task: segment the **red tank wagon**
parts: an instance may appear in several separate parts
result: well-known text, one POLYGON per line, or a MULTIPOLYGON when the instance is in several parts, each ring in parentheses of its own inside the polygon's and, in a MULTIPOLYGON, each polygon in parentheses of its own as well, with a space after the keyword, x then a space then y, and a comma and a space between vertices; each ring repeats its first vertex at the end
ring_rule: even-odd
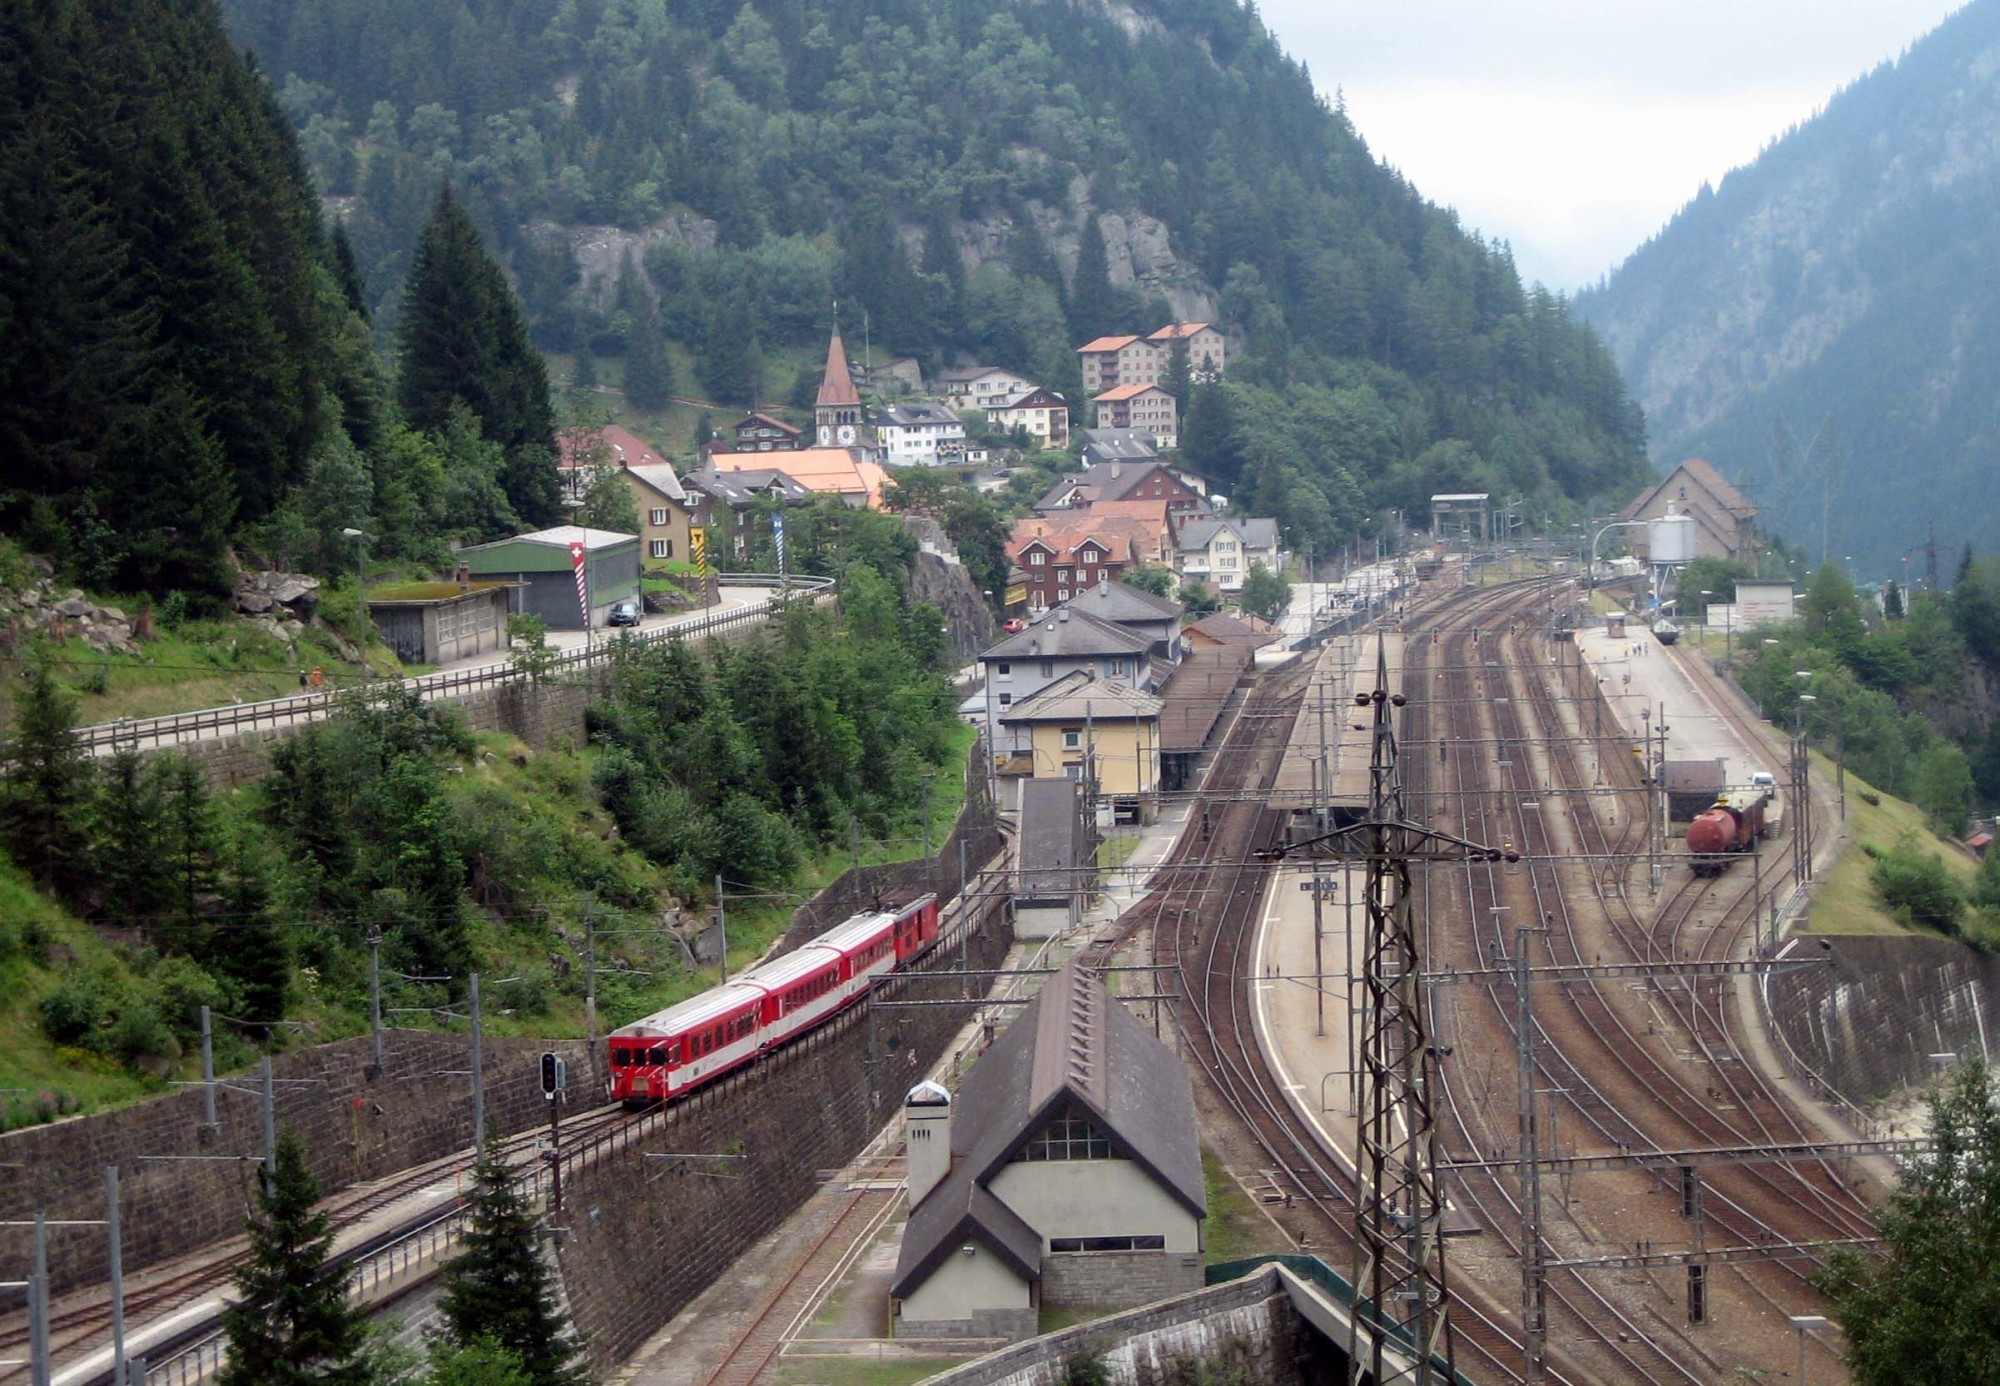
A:
POLYGON ((1751 851, 1767 830, 1766 811, 1771 798, 1767 789, 1756 789, 1727 792, 1711 807, 1696 815, 1690 824, 1686 836, 1694 875, 1718 875, 1726 870, 1733 855, 1751 851))

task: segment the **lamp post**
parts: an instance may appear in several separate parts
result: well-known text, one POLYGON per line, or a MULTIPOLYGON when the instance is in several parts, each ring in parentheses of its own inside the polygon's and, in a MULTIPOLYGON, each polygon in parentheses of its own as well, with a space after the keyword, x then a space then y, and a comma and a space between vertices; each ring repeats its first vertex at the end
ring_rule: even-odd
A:
POLYGON ((1806 1376, 1808 1334, 1824 1329, 1830 1325, 1827 1317, 1816 1315, 1788 1315, 1791 1324, 1798 1333, 1798 1354, 1796 1383, 1804 1383, 1806 1376))

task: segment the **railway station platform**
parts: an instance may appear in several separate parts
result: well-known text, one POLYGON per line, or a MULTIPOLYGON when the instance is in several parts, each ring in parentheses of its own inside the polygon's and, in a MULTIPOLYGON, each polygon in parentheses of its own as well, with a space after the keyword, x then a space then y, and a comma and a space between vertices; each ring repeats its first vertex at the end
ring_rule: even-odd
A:
MULTIPOLYGON (((1773 761, 1768 751, 1749 745, 1717 704, 1712 693, 1690 675, 1682 660, 1700 656, 1683 654, 1680 647, 1663 647, 1650 631, 1636 626, 1624 637, 1613 636, 1602 626, 1577 631, 1576 644, 1588 667, 1594 671, 1606 695, 1607 708, 1621 733, 1636 747, 1648 726, 1641 709, 1650 709, 1657 720, 1663 713, 1668 727, 1666 757, 1669 762, 1720 758, 1726 762, 1725 781, 1731 787, 1748 786, 1753 773, 1761 771, 1784 777, 1784 766, 1773 761)), ((1776 797, 1770 815, 1773 824, 1783 818, 1783 794, 1776 797)))

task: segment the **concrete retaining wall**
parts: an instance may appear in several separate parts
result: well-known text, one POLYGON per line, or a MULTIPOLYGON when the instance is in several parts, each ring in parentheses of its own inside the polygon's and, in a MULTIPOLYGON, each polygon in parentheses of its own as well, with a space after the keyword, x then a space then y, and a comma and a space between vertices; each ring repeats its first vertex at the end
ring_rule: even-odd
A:
MULTIPOLYGON (((0 1166, 12 1166, 0 1180, 0 1219, 102 1219, 106 1213, 103 1169, 115 1164, 120 1172, 124 1266, 130 1272, 241 1233, 254 1201, 257 1161, 158 1157, 262 1156, 264 1122, 255 1074, 218 1084, 215 1130, 203 1129, 203 1093, 195 1086, 125 1108, 0 1135, 0 1166)), ((364 1072, 372 1054, 367 1037, 281 1055, 274 1064, 277 1125, 296 1131, 306 1144, 310 1167, 329 1192, 468 1149, 472 1127, 468 1036, 411 1032, 385 1034, 383 1072, 373 1080, 364 1072)), ((489 1131, 506 1135, 547 1120, 536 1057, 550 1046, 565 1054, 573 1072, 587 1072, 583 1043, 487 1038, 483 1046, 489 1131)), ((50 1235, 50 1274, 56 1292, 108 1277, 108 1252, 103 1228, 54 1229, 50 1235)), ((28 1238, 0 1238, 0 1280, 25 1278, 31 1254, 28 1238)))
MULTIPOLYGON (((697 1161, 647 1162, 640 1147, 623 1151, 565 1182, 567 1235, 557 1250, 579 1331, 599 1371, 622 1361, 729 1267, 741 1253, 778 1226, 820 1187, 821 1172, 841 1168, 899 1111, 906 1091, 944 1051, 968 1015, 959 1005, 902 1010, 857 1010, 718 1087, 684 1102, 645 1148, 684 1153, 740 1154, 746 1158, 705 1169, 697 1161)), ((1012 940, 997 900, 967 944, 967 962, 974 968, 998 967, 1012 940)), ((882 996, 935 997, 943 984, 908 980, 885 986, 882 996)), ((933 967, 957 968, 956 952, 930 958, 933 967)))
MULTIPOLYGON (((1978 1057, 1985 1046, 2000 1043, 2000 960, 1946 939, 1915 937, 1836 937, 1826 940, 1832 964, 1777 973, 1766 984, 1770 1018, 1790 1052, 1835 1093, 1859 1107, 1936 1079, 1938 1067, 1929 1056, 1946 1052, 1978 1057)), ((1808 935, 1793 948, 1792 957, 1809 956, 1820 949, 1820 941, 1808 935)))
POLYGON ((1155 1252, 1098 1252, 1046 1254, 1041 1269, 1041 1301, 1050 1308, 1095 1308, 1153 1302, 1201 1288, 1206 1264, 1202 1255, 1155 1252))
POLYGON ((926 1386, 1061 1386, 1070 1360, 1095 1354, 1118 1386, 1159 1386, 1204 1380, 1259 1383, 1263 1386, 1305 1386, 1316 1379, 1311 1329, 1302 1322, 1273 1269, 1263 1269, 1235 1281, 1020 1344, 930 1378, 926 1386))

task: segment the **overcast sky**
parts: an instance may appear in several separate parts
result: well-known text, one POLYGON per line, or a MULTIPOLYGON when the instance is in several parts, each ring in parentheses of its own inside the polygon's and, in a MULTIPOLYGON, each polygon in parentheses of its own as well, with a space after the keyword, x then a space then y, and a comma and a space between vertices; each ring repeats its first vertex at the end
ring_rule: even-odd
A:
POLYGON ((1376 156, 1399 168, 1428 199, 1457 208, 1466 227, 1511 242, 1523 277, 1570 291, 1596 280, 1656 231, 1706 180, 1717 182, 1788 127, 1806 119, 1843 85, 1902 50, 1963 4, 1963 0, 1261 0, 1260 12, 1287 51, 1307 63, 1322 93, 1344 92, 1350 116, 1376 156))

